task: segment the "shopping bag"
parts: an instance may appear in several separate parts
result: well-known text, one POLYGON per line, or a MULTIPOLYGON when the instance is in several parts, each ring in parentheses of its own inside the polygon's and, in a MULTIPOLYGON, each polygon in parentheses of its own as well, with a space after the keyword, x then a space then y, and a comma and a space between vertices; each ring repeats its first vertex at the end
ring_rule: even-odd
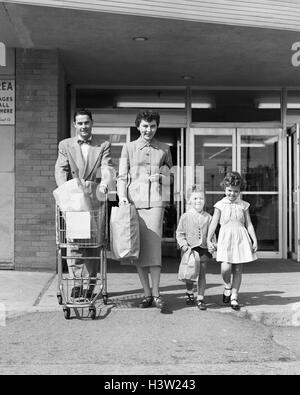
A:
POLYGON ((199 274, 200 270, 200 259, 199 254, 195 251, 194 251, 190 249, 183 253, 179 267, 178 275, 178 279, 181 281, 189 280, 192 281, 197 281, 198 279, 199 274))
POLYGON ((117 260, 138 260, 140 249, 140 240, 139 223, 138 214, 134 205, 129 203, 130 204, 124 204, 112 207, 110 222, 110 235, 111 249, 114 255, 117 260))
POLYGON ((85 194, 83 190, 78 183, 77 179, 73 179, 64 183, 54 190, 53 193, 56 203, 62 212, 73 211, 77 212, 80 211, 90 211, 92 207, 91 204, 91 200, 89 196, 85 194))

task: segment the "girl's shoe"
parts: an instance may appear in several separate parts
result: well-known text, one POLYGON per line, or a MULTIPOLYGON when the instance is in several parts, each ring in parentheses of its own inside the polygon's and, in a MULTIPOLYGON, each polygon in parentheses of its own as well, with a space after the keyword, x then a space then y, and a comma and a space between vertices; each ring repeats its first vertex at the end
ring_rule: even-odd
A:
POLYGON ((231 306, 232 309, 235 310, 240 310, 240 306, 238 302, 237 298, 232 298, 230 302, 231 306))
POLYGON ((197 301, 196 303, 199 310, 206 310, 207 308, 206 304, 205 304, 204 300, 197 300, 197 301))
POLYGON ((142 308, 148 308, 152 306, 153 301, 153 297, 151 296, 147 296, 146 298, 145 296, 139 304, 139 307, 142 308))
POLYGON ((195 304, 195 300, 193 292, 192 294, 191 294, 187 292, 186 292, 185 296, 186 304, 189 305, 193 305, 195 304))
POLYGON ((228 304, 230 302, 231 296, 231 292, 230 293, 229 295, 225 295, 225 290, 228 291, 232 291, 231 290, 231 288, 226 288, 225 286, 223 294, 223 303, 228 304))

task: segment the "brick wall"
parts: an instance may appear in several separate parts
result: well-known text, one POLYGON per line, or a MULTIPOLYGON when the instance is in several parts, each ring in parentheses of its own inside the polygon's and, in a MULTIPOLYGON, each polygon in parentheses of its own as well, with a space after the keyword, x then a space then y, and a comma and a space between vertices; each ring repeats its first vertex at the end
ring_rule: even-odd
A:
POLYGON ((38 50, 24 50, 18 49, 16 53, 16 155, 15 224, 15 269, 20 270, 55 270, 56 264, 55 231, 55 218, 54 201, 52 192, 55 187, 54 174, 54 167, 57 155, 57 141, 58 135, 62 135, 62 115, 64 106, 60 106, 61 99, 60 95, 64 81, 61 75, 63 74, 59 59, 58 51, 38 50))

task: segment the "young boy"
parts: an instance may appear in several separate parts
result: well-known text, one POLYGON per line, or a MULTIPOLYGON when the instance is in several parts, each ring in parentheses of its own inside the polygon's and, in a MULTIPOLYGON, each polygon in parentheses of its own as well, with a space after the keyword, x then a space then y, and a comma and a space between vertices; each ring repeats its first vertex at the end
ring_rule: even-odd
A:
MULTIPOLYGON (((193 186, 191 194, 188 203, 190 207, 187 212, 181 216, 176 232, 177 241, 183 253, 191 249, 200 255, 200 269, 197 286, 197 296, 196 301, 197 307, 201 310, 206 310, 207 307, 204 301, 204 297, 206 284, 206 263, 211 256, 207 246, 207 235, 209 226, 212 218, 211 215, 204 211, 205 197, 205 192, 197 188, 197 186, 193 186)), ((186 304, 190 305, 195 303, 195 300, 193 290, 193 281, 186 280, 186 304)))

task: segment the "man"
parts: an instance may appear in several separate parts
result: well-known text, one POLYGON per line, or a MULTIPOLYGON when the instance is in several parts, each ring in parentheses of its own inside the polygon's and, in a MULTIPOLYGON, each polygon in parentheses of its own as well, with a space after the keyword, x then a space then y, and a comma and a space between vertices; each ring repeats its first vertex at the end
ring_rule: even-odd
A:
MULTIPOLYGON (((85 109, 74 112, 73 124, 76 131, 76 136, 62 140, 59 144, 58 149, 58 156, 55 167, 55 179, 58 186, 73 178, 77 178, 79 187, 82 188, 91 205, 91 210, 100 210, 104 208, 101 202, 101 195, 107 193, 109 184, 113 181, 113 171, 110 150, 110 143, 107 141, 101 141, 97 135, 92 135, 93 120, 91 112, 85 109)), ((83 273, 83 262, 86 271, 89 277, 97 277, 98 260, 86 259, 67 259, 69 274, 73 277, 81 277, 83 273)), ((81 257, 95 256, 96 251, 92 248, 83 248, 77 249, 72 247, 68 252, 69 255, 81 257)), ((71 297, 79 297, 81 291, 80 287, 75 287, 72 291, 71 297)), ((92 293, 93 286, 88 290, 92 293)))

